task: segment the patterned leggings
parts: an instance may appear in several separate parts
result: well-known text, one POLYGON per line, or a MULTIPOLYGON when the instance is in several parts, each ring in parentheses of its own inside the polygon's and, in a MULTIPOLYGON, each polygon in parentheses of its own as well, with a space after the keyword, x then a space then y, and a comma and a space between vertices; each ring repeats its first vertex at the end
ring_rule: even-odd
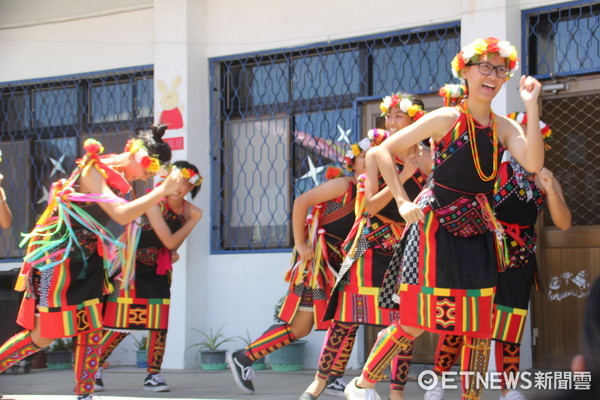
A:
MULTIPOLYGON (((150 330, 147 342, 147 372, 151 374, 159 373, 161 368, 162 363, 164 356, 167 334, 167 330, 150 330)), ((114 350, 129 333, 120 332, 108 330, 104 330, 102 339, 100 352, 101 354, 99 365, 102 365, 114 350)))
MULTIPOLYGON (((520 345, 511 343, 506 343, 498 341, 494 341, 496 368, 497 372, 502 372, 500 378, 502 387, 506 388, 505 378, 514 374, 519 371, 520 359, 520 345)), ((463 342, 463 336, 448 335, 444 335, 439 338, 436 356, 434 371, 439 375, 450 370, 455 363, 458 355, 460 353, 463 342)))

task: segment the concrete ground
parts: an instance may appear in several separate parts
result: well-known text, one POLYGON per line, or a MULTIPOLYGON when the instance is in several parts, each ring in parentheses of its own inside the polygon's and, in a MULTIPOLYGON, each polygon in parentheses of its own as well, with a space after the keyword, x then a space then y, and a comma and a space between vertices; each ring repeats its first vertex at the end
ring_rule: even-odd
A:
MULTIPOLYGON (((314 375, 314 370, 305 370, 297 372, 274 372, 270 370, 257 371, 254 381, 255 395, 248 395, 240 392, 233 382, 230 370, 216 371, 188 370, 164 371, 161 374, 171 388, 171 392, 159 393, 147 392, 142 389, 142 384, 146 374, 145 369, 128 366, 112 366, 104 372, 105 391, 95 395, 95 400, 184 399, 274 400, 296 400, 312 380, 314 375)), ((15 374, 8 372, 0 375, 0 391, 4 396, 1 400, 74 400, 73 390, 74 378, 72 370, 33 369, 30 373, 19 372, 15 374)), ((417 384, 412 375, 405 391, 406 400, 423 399, 424 392, 417 384)), ((488 390, 483 394, 482 400, 498 400, 501 393, 497 390, 488 390)), ((387 383, 380 383, 377 388, 382 400, 386 400, 389 392, 387 383)), ((446 390, 445 400, 460 400, 459 390, 446 390)), ((349 370, 345 378, 348 382, 361 371, 349 370)), ((333 400, 337 397, 323 394, 320 399, 333 400)), ((528 391, 528 397, 536 391, 528 391)))

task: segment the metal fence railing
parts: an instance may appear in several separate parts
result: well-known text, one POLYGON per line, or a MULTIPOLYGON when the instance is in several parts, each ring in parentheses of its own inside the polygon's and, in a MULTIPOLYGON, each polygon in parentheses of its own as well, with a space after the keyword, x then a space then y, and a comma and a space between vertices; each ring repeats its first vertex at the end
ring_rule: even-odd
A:
POLYGON ((106 153, 121 152, 126 141, 133 132, 145 129, 152 123, 154 99, 152 65, 115 71, 109 71, 80 75, 0 84, 0 149, 4 155, 0 170, 4 177, 2 185, 6 192, 9 205, 13 214, 13 226, 0 232, 0 258, 8 260, 21 258, 25 251, 18 247, 21 232, 28 232, 46 205, 48 190, 52 181, 68 176, 74 167, 75 159, 82 155, 82 144, 86 138, 93 137, 101 141, 106 149, 106 153))
POLYGON ((214 178, 212 192, 212 251, 272 250, 289 248, 291 244, 290 216, 293 199, 299 194, 322 182, 325 166, 339 165, 350 144, 363 135, 353 129, 357 116, 352 108, 357 98, 384 96, 399 91, 421 94, 436 92, 441 85, 452 80, 449 64, 460 45, 460 27, 458 23, 313 45, 298 48, 211 59, 211 134, 214 178))
POLYGON ((559 76, 587 74, 600 72, 600 2, 579 1, 575 2, 522 11, 523 31, 523 49, 525 70, 528 74, 535 75, 542 79, 553 76, 559 76))

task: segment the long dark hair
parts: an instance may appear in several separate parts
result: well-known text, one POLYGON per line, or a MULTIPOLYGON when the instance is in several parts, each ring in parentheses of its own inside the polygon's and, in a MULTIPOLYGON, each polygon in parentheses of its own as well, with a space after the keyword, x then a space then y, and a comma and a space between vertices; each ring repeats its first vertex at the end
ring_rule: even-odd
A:
POLYGON ((138 134, 137 138, 142 139, 150 157, 154 157, 161 161, 162 164, 167 164, 171 161, 172 153, 170 146, 162 139, 168 126, 163 124, 164 125, 152 125, 150 132, 145 132, 138 134))
MULTIPOLYGON (((175 167, 180 168, 184 168, 192 170, 196 173, 200 175, 198 168, 194 165, 186 161, 181 160, 173 163, 172 166, 175 167)), ((201 188, 201 183, 200 185, 194 186, 190 192, 193 200, 201 188)))

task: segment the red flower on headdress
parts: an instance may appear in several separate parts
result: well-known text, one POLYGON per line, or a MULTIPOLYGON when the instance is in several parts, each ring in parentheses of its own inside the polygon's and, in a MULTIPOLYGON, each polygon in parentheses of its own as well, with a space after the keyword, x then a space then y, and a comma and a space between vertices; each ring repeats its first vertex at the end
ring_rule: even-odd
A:
POLYGON ((151 162, 150 157, 146 156, 142 158, 141 163, 140 163, 143 168, 146 169, 150 166, 151 162))
POLYGON ((489 37, 484 41, 486 41, 488 45, 487 49, 487 53, 499 53, 500 49, 498 45, 499 41, 497 38, 493 37, 489 37))

